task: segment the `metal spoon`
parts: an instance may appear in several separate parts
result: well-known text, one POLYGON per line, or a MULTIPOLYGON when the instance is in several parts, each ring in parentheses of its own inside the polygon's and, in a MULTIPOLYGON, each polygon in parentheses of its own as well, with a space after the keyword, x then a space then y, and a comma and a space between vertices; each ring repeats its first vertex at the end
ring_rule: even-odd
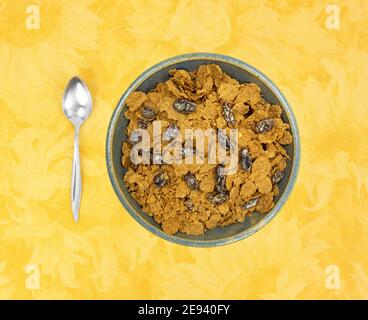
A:
POLYGON ((71 199, 71 203, 74 220, 78 223, 82 187, 80 163, 79 148, 79 142, 78 140, 80 127, 89 116, 92 110, 92 99, 89 91, 85 83, 77 77, 73 77, 69 82, 65 90, 62 101, 62 109, 67 118, 71 121, 75 128, 74 147, 74 152, 72 172, 71 199))

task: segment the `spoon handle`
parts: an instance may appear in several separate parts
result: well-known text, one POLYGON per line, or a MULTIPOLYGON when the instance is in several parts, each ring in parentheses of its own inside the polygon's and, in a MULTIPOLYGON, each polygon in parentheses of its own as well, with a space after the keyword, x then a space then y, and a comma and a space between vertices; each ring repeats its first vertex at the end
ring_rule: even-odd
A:
POLYGON ((79 147, 79 127, 75 127, 74 146, 74 152, 73 161, 72 174, 71 197, 71 203, 72 207, 73 215, 75 222, 78 222, 79 218, 79 212, 81 196, 82 187, 81 176, 80 162, 79 147))

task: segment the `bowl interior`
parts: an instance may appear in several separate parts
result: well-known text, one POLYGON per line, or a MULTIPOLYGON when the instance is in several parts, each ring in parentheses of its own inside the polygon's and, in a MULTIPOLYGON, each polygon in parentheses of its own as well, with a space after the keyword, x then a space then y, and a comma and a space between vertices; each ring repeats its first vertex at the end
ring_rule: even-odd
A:
MULTIPOLYGON (((267 214, 260 214, 256 212, 247 216, 243 222, 224 227, 218 227, 212 230, 207 231, 204 235, 194 236, 178 233, 173 236, 169 236, 162 232, 160 225, 155 222, 152 217, 145 213, 138 204, 131 196, 124 183, 123 176, 126 171, 121 164, 121 155, 122 142, 127 139, 125 131, 128 121, 124 116, 125 109, 124 96, 120 102, 116 121, 111 129, 112 141, 111 151, 112 153, 112 159, 110 159, 110 169, 116 178, 118 186, 114 186, 115 190, 124 206, 133 217, 146 228, 158 235, 168 240, 183 244, 198 246, 205 246, 213 242, 213 245, 223 244, 232 241, 241 234, 243 238, 253 233, 258 230, 257 225, 265 224, 264 219, 269 220, 276 214, 279 209, 277 206, 267 214)), ((273 104, 280 104, 283 108, 283 112, 282 117, 285 122, 290 124, 291 116, 275 93, 273 88, 264 82, 262 76, 251 70, 241 66, 222 60, 197 58, 185 61, 175 61, 170 65, 166 65, 153 73, 143 74, 134 85, 130 88, 132 92, 136 90, 147 92, 154 88, 158 82, 166 81, 169 78, 168 71, 174 68, 180 68, 191 71, 203 64, 215 63, 219 65, 223 71, 240 82, 252 82, 257 84, 261 89, 263 97, 269 102, 273 104)), ((280 193, 275 199, 276 204, 284 193, 290 177, 294 163, 294 142, 286 147, 286 149, 291 158, 286 169, 284 178, 279 184, 280 193)), ((294 141, 297 138, 292 131, 294 141)))

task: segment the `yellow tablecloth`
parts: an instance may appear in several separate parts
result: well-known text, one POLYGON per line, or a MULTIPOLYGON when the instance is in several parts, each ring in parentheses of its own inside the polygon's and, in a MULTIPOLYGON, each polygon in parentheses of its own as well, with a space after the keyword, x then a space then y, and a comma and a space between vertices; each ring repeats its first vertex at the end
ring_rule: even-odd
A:
POLYGON ((77 0, 1 0, 0 8, 0 298, 308 298, 368 298, 368 150, 367 146, 368 122, 368 1, 330 1, 249 1, 233 0, 215 1, 125 0, 119 1, 77 0), (105 165, 105 139, 109 118, 123 91, 143 70, 168 57, 194 51, 218 52, 240 58, 266 73, 285 94, 296 114, 302 141, 302 162, 296 188, 282 211, 272 223, 250 238, 229 246, 209 249, 189 248, 169 243, 150 234, 133 220, 121 206, 110 185, 105 165), (85 80, 93 93, 94 107, 92 115, 81 130, 81 157, 83 172, 83 194, 79 224, 73 222, 69 201, 73 135, 72 127, 61 112, 61 97, 67 81, 76 74, 85 80))

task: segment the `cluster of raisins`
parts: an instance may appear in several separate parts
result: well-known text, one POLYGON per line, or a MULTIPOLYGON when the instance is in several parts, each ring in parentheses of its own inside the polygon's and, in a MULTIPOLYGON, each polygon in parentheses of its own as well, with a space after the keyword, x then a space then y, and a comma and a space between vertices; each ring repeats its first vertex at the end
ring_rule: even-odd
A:
MULTIPOLYGON (((208 194, 208 200, 215 205, 223 204, 229 197, 229 192, 226 187, 226 168, 221 164, 215 167, 216 182, 214 191, 208 194)), ((185 114, 193 113, 196 109, 196 104, 186 99, 179 99, 174 102, 173 107, 176 111, 185 114)), ((141 117, 138 122, 140 128, 146 128, 148 122, 152 121, 156 116, 156 112, 149 107, 143 107, 141 111, 141 117)), ((252 160, 248 150, 245 148, 240 151, 240 165, 243 170, 250 173, 252 166, 252 160)), ((179 128, 174 124, 170 124, 164 132, 162 137, 164 141, 170 142, 176 138, 179 133, 179 128)), ((231 108, 226 102, 222 106, 222 114, 227 124, 232 127, 235 123, 235 118, 231 108)), ((257 133, 264 133, 271 130, 274 124, 274 119, 265 119, 258 122, 255 129, 257 133)), ((196 177, 193 173, 189 172, 182 176, 188 187, 192 190, 199 190, 199 183, 196 177)), ((229 138, 223 130, 218 130, 218 136, 219 144, 226 150, 233 150, 234 146, 231 143, 229 138)), ((154 176, 154 184, 159 187, 165 186, 168 182, 168 177, 162 170, 154 176)), ((245 210, 249 210, 257 205, 259 198, 255 197, 241 206, 245 210)), ((272 177, 272 181, 275 185, 280 182, 284 176, 284 171, 276 171, 272 177)), ((129 141, 133 144, 137 143, 142 139, 138 132, 133 131, 129 141)), ((194 210, 194 205, 191 199, 186 197, 183 202, 190 212, 194 210)), ((183 156, 195 154, 195 150, 189 146, 182 149, 183 156)), ((152 149, 151 151, 151 159, 152 157, 152 149)))

